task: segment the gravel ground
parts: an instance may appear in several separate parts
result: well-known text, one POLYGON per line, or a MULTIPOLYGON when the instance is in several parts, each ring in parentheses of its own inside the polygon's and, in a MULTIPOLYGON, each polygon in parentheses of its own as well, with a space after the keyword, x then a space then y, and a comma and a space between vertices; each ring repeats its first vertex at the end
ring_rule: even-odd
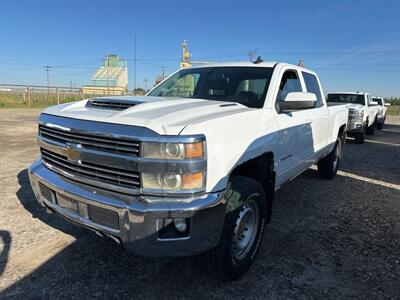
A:
POLYGON ((119 298, 123 297, 150 298, 210 298, 339 298, 400 299, 400 117, 387 118, 387 126, 368 139, 363 146, 348 140, 339 175, 333 181, 325 181, 318 178, 315 169, 310 169, 293 182, 284 186, 276 194, 272 222, 267 228, 258 258, 249 272, 236 282, 219 282, 211 279, 205 271, 200 271, 194 258, 168 259, 155 259, 139 257, 125 251, 112 242, 69 224, 54 215, 49 215, 36 203, 28 181, 27 166, 39 154, 35 142, 37 110, 0 110, 1 129, 0 136, 1 157, 0 240, 0 298, 119 298))

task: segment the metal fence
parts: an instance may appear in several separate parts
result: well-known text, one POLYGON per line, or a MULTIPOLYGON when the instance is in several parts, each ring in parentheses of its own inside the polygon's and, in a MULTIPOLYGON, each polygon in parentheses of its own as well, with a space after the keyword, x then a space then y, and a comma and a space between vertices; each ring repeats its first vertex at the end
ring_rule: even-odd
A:
MULTIPOLYGON (((48 106, 68 102, 75 101, 91 97, 111 96, 116 94, 110 89, 109 95, 106 89, 103 95, 99 95, 89 94, 81 88, 72 87, 52 86, 22 85, 24 84, 0 84, 0 107, 23 107, 28 106, 32 107, 37 106, 48 106)), ((125 95, 134 95, 138 96, 146 94, 140 90, 135 93, 129 92, 125 95)))
POLYGON ((83 99, 85 95, 82 92, 82 88, 48 86, 36 86, 16 84, 0 84, 0 102, 5 106, 11 106, 28 105, 33 106, 39 104, 56 104, 83 99))

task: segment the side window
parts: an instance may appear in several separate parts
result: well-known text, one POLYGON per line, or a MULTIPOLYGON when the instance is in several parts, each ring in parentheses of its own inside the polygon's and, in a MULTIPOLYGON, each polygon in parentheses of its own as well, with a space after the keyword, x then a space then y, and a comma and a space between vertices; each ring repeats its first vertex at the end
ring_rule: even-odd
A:
POLYGON ((296 71, 291 70, 287 70, 283 75, 279 86, 279 89, 276 101, 279 102, 284 101, 285 98, 288 93, 293 92, 302 92, 301 82, 300 81, 296 71))
POLYGON ((321 107, 323 104, 321 90, 317 79, 316 76, 312 75, 312 74, 304 72, 302 72, 304 79, 307 91, 307 92, 316 94, 317 99, 317 103, 316 107, 321 107))
POLYGON ((370 95, 367 95, 367 101, 369 107, 370 105, 370 103, 372 100, 370 95))

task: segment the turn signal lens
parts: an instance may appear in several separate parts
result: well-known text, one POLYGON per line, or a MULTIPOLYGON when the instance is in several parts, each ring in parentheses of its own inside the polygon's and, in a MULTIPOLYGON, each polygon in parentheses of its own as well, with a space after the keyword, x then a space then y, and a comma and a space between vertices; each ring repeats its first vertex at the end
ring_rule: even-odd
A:
POLYGON ((164 190, 168 191, 189 190, 197 190, 204 189, 205 182, 204 179, 205 177, 203 172, 199 172, 180 175, 182 174, 158 173, 154 174, 148 173, 142 173, 142 185, 144 189, 153 190, 164 190))
POLYGON ((203 147, 204 143, 202 142, 199 142, 195 143, 185 144, 185 158, 200 158, 204 157, 204 151, 203 147))
POLYGON ((186 174, 182 175, 182 185, 183 189, 198 189, 203 187, 204 181, 204 177, 202 172, 197 172, 199 173, 186 174))

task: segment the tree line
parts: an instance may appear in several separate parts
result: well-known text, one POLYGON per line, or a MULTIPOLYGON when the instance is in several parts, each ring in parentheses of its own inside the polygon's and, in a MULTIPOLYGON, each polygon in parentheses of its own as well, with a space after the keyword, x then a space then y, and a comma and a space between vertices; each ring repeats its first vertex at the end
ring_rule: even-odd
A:
POLYGON ((392 105, 399 105, 400 107, 400 97, 391 97, 389 98, 384 98, 385 102, 387 102, 391 104, 392 105))

